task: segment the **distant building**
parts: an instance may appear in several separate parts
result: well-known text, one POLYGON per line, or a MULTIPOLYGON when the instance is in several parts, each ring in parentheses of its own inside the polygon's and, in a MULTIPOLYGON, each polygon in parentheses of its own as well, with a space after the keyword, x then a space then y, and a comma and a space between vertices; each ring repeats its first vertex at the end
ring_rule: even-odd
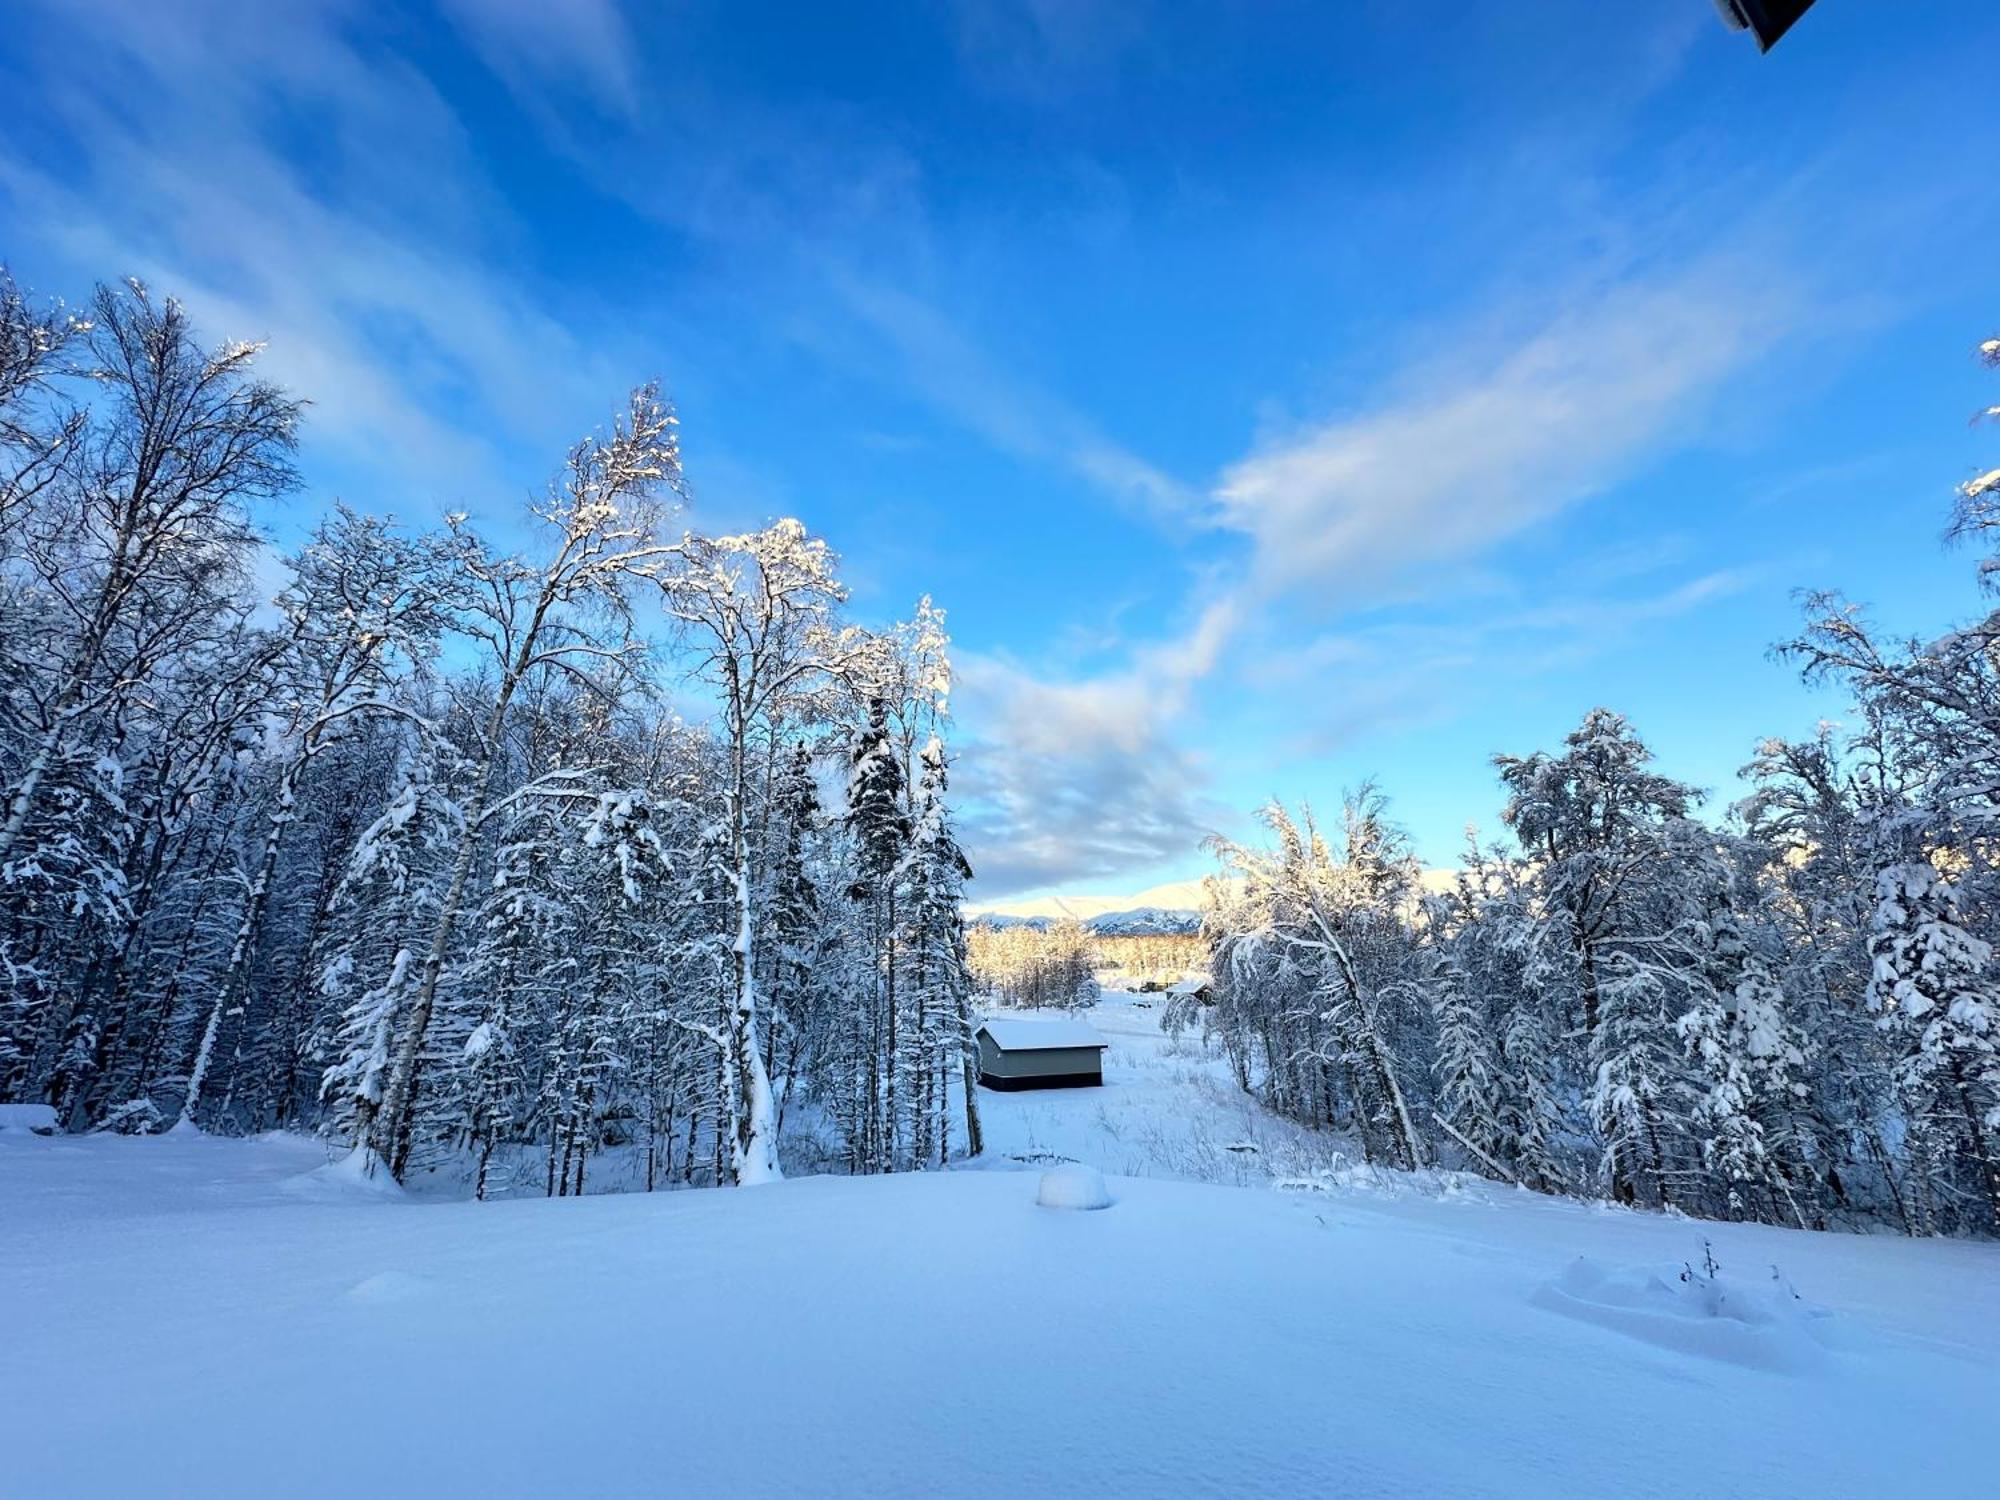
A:
POLYGON ((1091 1026, 1079 1020, 1059 1019, 996 1018, 983 1021, 974 1034, 979 1051, 980 1083, 989 1088, 1008 1091, 1031 1089, 1098 1086, 1102 1084, 1102 1053, 1107 1044, 1091 1026))
POLYGON ((1212 1003, 1212 981, 1207 975, 1191 975, 1166 988, 1171 1003, 1176 1002, 1206 1005, 1212 1003))

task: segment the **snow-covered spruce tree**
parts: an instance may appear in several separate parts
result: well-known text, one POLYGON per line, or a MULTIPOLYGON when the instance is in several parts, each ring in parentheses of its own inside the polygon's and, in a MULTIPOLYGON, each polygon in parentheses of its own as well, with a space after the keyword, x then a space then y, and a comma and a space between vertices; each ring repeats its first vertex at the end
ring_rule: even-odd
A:
POLYGON ((1770 931, 1780 983, 1799 1031, 1814 1043, 1796 1118, 1799 1151, 1811 1167, 1822 1212, 1845 1216, 1893 1215, 1908 1228, 1911 1223, 1890 1139, 1896 1107, 1888 1042, 1869 1005, 1875 873, 1894 859, 1905 814, 1879 734, 1867 731, 1857 737, 1865 755, 1856 763, 1846 759, 1827 725, 1812 740, 1767 740, 1744 772, 1754 789, 1738 809, 1748 837, 1744 847, 1761 852, 1751 876, 1762 924, 1770 931))
POLYGON ((870 700, 867 722, 855 740, 850 757, 846 821, 855 849, 855 870, 849 893, 859 904, 864 915, 871 973, 862 1032, 868 1041, 861 1058, 865 1073, 861 1090, 865 1102, 861 1139, 853 1144, 862 1171, 893 1170, 898 1163, 902 1134, 896 1095, 898 936, 897 900, 912 831, 905 804, 902 766, 886 727, 886 710, 880 697, 870 700))
POLYGON ((524 1124, 530 1090, 519 1037, 532 1036, 538 1066, 545 1069, 549 1050, 540 1026, 558 1010, 566 979, 563 956, 570 947, 572 913, 560 881, 562 806, 553 799, 529 798, 510 802, 500 820, 499 843, 489 888, 478 912, 475 945, 465 964, 465 982, 454 994, 446 1031, 449 1038, 463 1037, 445 1081, 444 1123, 475 1161, 475 1197, 485 1198, 491 1186, 494 1154, 512 1141, 524 1124))
POLYGON ((1603 1140, 1603 1161, 1613 1196, 1623 1201, 1668 1201, 1675 1167, 1673 1133, 1664 1117, 1681 1095, 1683 1061, 1670 1028, 1689 957, 1673 941, 1683 915, 1677 867, 1687 848, 1674 837, 1697 797, 1691 789, 1649 770, 1651 753, 1620 714, 1598 707, 1566 738, 1563 753, 1495 758, 1508 799, 1502 813, 1533 869, 1534 903, 1560 925, 1580 1012, 1573 1020, 1585 1039, 1590 1079, 1585 1099, 1587 1114, 1603 1140))
POLYGON ((1532 981, 1525 1000, 1506 1015, 1499 1037, 1510 1086, 1504 1119, 1517 1178, 1523 1185, 1545 1192, 1573 1191, 1579 1180, 1565 1138, 1570 1133, 1558 1082, 1565 1076, 1564 1052, 1550 1026, 1551 1009, 1536 1001, 1532 981))
POLYGON ((1589 1042, 1594 1074, 1585 1102, 1603 1145, 1602 1166, 1612 1196, 1622 1202, 1666 1206, 1673 1201, 1677 1164, 1673 1150, 1683 1068, 1670 1021, 1677 1000, 1671 972, 1627 948, 1608 951, 1597 975, 1600 1011, 1589 1042))
POLYGON ((650 1187, 676 1179, 691 1183, 700 1171, 713 1171, 715 1183, 726 1179, 727 1143, 734 1138, 727 1117, 727 1027, 736 925, 723 803, 726 761, 712 737, 669 721, 650 725, 635 776, 651 788, 656 825, 667 865, 663 887, 649 917, 662 962, 658 985, 641 996, 633 1017, 635 1105, 647 1137, 645 1184, 650 1187))
POLYGON ((764 1038, 766 1070, 777 1096, 777 1128, 782 1130, 784 1111, 798 1082, 817 1018, 813 1014, 818 991, 814 978, 827 916, 811 862, 811 850, 823 821, 811 749, 800 742, 779 773, 768 820, 768 839, 771 850, 764 928, 764 988, 768 1012, 764 1038))
POLYGON ((1805 1189, 1793 1122, 1806 1087, 1796 1079, 1806 1060, 1804 1040, 1789 1020, 1787 1000, 1765 957, 1753 946, 1735 912, 1718 904, 1694 935, 1706 959, 1690 988, 1690 1007, 1675 1023, 1694 1064, 1693 1122, 1704 1165, 1723 1193, 1715 1207, 1731 1217, 1764 1217, 1810 1227, 1799 1194, 1805 1189), (1769 1201, 1752 1203, 1757 1194, 1769 1201))
POLYGON ((598 618, 629 625, 630 586, 664 564, 667 550, 655 537, 658 495, 681 484, 676 420, 654 386, 635 390, 626 409, 606 431, 581 440, 534 513, 548 531, 550 552, 540 564, 493 554, 456 518, 452 556, 460 584, 451 599, 459 629, 486 652, 494 678, 492 701, 468 758, 463 817, 448 878, 418 968, 407 1014, 399 1023, 385 1093, 374 1123, 376 1151, 400 1174, 409 1150, 418 1066, 482 842, 510 708, 523 684, 548 674, 603 668, 632 660, 640 649, 630 640, 607 643, 594 628, 598 618))
MULTIPOLYGON (((944 614, 927 595, 919 600, 911 618, 868 640, 853 675, 866 700, 884 703, 888 738, 901 770, 904 811, 913 833, 904 868, 904 920, 890 935, 892 964, 900 943, 917 971, 916 982, 900 986, 890 1015, 887 1093, 892 1117, 908 1117, 908 1151, 898 1151, 895 1165, 923 1165, 935 1150, 948 1152, 945 1096, 952 1073, 964 1073, 970 1061, 969 999, 962 1024, 946 1020, 923 972, 927 950, 942 930, 925 914, 925 859, 942 860, 928 867, 928 874, 960 887, 967 875, 939 875, 955 856, 938 847, 926 853, 917 849, 917 836, 929 818, 935 833, 946 821, 942 736, 950 715, 951 666, 944 614)), ((977 1138, 976 1095, 966 1094, 968 1138, 977 1138)), ((962 923, 949 936, 963 966, 962 923)), ((899 1142, 906 1138, 899 1123, 891 1132, 899 1142)), ((1084 981, 1094 996, 1094 979, 1086 973, 1084 981)), ((1080 1003, 1082 986, 1070 986, 1080 1003)))
POLYGON ((664 957, 651 916, 668 878, 666 852, 654 823, 651 802, 642 790, 622 789, 599 792, 589 803, 577 831, 572 882, 576 914, 574 959, 561 1006, 544 1096, 551 1128, 550 1157, 557 1193, 582 1194, 588 1160, 602 1143, 600 1126, 630 1066, 634 1019, 645 998, 658 990, 664 957))
POLYGON ((965 883, 973 874, 952 830, 947 802, 948 766, 943 742, 934 735, 921 750, 916 820, 907 857, 910 986, 915 995, 918 1050, 917 1164, 933 1159, 942 1167, 950 1155, 949 1101, 954 1075, 963 1091, 968 1154, 978 1155, 984 1147, 977 1109, 975 1053, 972 1040, 971 989, 962 910, 965 883))
POLYGON ((1488 1028, 1485 1017, 1466 992, 1465 974, 1449 951, 1435 956, 1424 984, 1438 1038, 1437 1059, 1433 1066, 1437 1079, 1438 1122, 1484 1168, 1508 1180, 1514 1175, 1501 1161, 1512 1145, 1502 1121, 1500 1050, 1488 1028))
POLYGON ((1434 940, 1448 945, 1450 959, 1463 973, 1468 999, 1494 1046, 1495 1083, 1485 1095, 1493 1112, 1477 1136, 1516 1182, 1541 1191, 1568 1191, 1577 1183, 1571 1143, 1577 1134, 1564 1103, 1580 1093, 1578 1060, 1563 1042, 1562 1018, 1575 1012, 1575 971, 1556 929, 1533 908, 1525 865, 1472 844, 1440 929, 1433 925, 1434 940))
POLYGON ((389 1170, 379 1148, 381 1118, 395 1056, 395 1040, 417 995, 422 948, 450 886, 452 853, 464 836, 465 814, 436 776, 434 745, 421 739, 411 744, 390 805, 363 833, 351 855, 335 901, 335 915, 322 969, 321 990, 336 1009, 336 1020, 318 1049, 328 1059, 319 1090, 328 1108, 326 1127, 336 1138, 348 1140, 369 1173, 389 1170))
POLYGON ((474 1156, 474 1197, 483 1201, 489 1194, 494 1151, 504 1143, 520 1116, 523 1091, 522 1072, 515 1044, 512 1017, 505 997, 496 997, 463 1041, 454 1071, 457 1111, 462 1131, 462 1144, 474 1156))
POLYGON ((1886 868, 1878 877, 1871 991, 1873 1005, 1896 1042, 1895 1077, 1904 1101, 1914 1177, 1924 1222, 1933 1228, 1972 1227, 2000 1233, 2000 993, 1990 972, 1992 948, 1965 929, 1956 891, 1928 861, 1914 860, 1886 868))

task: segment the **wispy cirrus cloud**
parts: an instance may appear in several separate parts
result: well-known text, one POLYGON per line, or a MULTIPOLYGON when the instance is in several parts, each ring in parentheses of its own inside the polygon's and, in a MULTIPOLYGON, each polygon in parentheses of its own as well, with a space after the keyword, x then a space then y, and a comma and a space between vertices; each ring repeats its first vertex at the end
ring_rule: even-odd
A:
POLYGON ((1117 503, 1161 521, 1183 522, 1200 508, 1200 494, 1106 434, 1067 402, 1001 368, 965 331, 930 302, 878 280, 841 271, 833 274, 833 286, 852 312, 879 336, 901 368, 902 383, 921 393, 926 403, 972 430, 1000 451, 1071 474, 1117 503))
POLYGON ((1698 418, 1716 390, 1799 326, 1804 302, 1769 293, 1732 260, 1718 259, 1690 270, 1622 280, 1579 298, 1493 316, 1483 334, 1438 329, 1439 352, 1386 379, 1387 399, 1271 438, 1223 473, 1215 491, 1218 524, 1248 537, 1255 550, 1242 586, 1262 598, 1308 589, 1331 592, 1349 603, 1407 579, 1413 570, 1474 558, 1603 491, 1677 436, 1676 423, 1698 418))
POLYGON ((425 76, 380 36, 366 7, 334 0, 266 7, 202 0, 166 7, 125 0, 82 0, 29 9, 12 37, 37 86, 36 115, 0 116, 0 200, 48 257, 100 278, 134 273, 187 301, 211 335, 267 339, 266 371, 314 400, 308 439, 332 447, 380 489, 368 502, 397 508, 490 503, 509 513, 528 474, 494 440, 505 433, 523 448, 551 456, 634 376, 543 308, 504 266, 511 221, 456 113, 425 76), (49 153, 20 147, 26 131, 59 124, 70 154, 59 171, 49 153), (89 69, 66 65, 79 50, 93 59, 89 69), (297 132, 310 121, 309 149, 297 132))
POLYGON ((1541 309, 1490 313, 1477 336, 1447 328, 1436 337, 1449 351, 1384 375, 1381 401, 1270 437, 1219 475, 1204 521, 1251 544, 1241 568, 1209 579, 1205 603, 1183 639, 1139 650, 1127 671, 1038 681, 1016 672, 1004 682, 1003 734, 991 734, 973 751, 972 787, 991 794, 992 815, 979 831, 1006 878, 1054 877, 1056 849, 1111 830, 1089 861, 1093 878, 1189 856, 1215 817, 1186 791, 1203 783, 1201 764, 1181 748, 1187 710, 1226 678, 1294 696, 1269 744, 1285 757, 1319 755, 1385 723, 1420 723, 1456 712, 1479 665, 1503 659, 1527 677, 1590 656, 1650 623, 1696 610, 1745 586, 1742 570, 1712 570, 1646 596, 1568 596, 1467 621, 1446 578, 1461 578, 1504 545, 1604 491, 1698 431, 1713 396, 1798 327, 1803 304, 1771 300, 1722 260, 1659 276, 1625 277, 1541 309), (1326 619, 1393 599, 1427 599, 1433 623, 1325 630, 1326 619))
POLYGON ((572 105, 595 104, 629 117, 638 110, 640 94, 636 79, 638 48, 617 0, 564 0, 560 5, 544 0, 443 0, 444 8, 489 67, 519 93, 535 98, 550 91, 572 105))

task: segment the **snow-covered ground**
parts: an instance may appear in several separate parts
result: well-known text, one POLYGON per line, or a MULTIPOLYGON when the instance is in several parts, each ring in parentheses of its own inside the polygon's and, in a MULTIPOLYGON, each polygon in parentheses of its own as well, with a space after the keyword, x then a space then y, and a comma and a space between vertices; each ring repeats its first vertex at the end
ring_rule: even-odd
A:
POLYGON ((986 1166, 1015 1169, 1060 1160, 1082 1160, 1119 1174, 1241 1185, 1267 1185, 1275 1179, 1307 1175, 1334 1165, 1334 1149, 1325 1139, 1268 1113, 1236 1085, 1223 1058, 1197 1035, 1170 1040, 1159 1031, 1164 996, 1106 991, 1100 1003, 1081 1014, 1105 1040, 1105 1088, 1007 1093, 982 1092, 980 1110, 986 1141, 986 1166))
POLYGON ((1217 1166, 1251 1180, 1298 1143, 1244 1106, 1214 1059, 1163 1043, 1149 1011, 1117 998, 1094 1017, 1112 1041, 1105 1089, 984 1097, 993 1143, 986 1170, 891 1178, 797 1180, 769 1188, 478 1204, 425 1201, 368 1191, 323 1169, 324 1148, 301 1140, 51 1138, 0 1130, 0 1492, 25 1495, 1187 1494, 1868 1496, 1987 1493, 1993 1481, 1989 1429, 2000 1404, 2000 1247, 1702 1224, 1482 1188, 1442 1195, 1376 1190, 1336 1172, 1290 1191, 1169 1180, 1217 1166), (1091 1213, 1037 1206, 1040 1161, 1084 1159, 1111 1171, 1112 1207, 1091 1213))

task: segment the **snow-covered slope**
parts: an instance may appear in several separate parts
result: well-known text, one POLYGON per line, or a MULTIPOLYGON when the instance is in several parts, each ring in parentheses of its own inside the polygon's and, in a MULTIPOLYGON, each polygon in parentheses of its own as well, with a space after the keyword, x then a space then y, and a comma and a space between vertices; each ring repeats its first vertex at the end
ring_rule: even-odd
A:
POLYGON ((1989 1424, 2000 1403, 2000 1247, 1704 1224, 1570 1204, 1485 1186, 1436 1196, 1331 1170, 1292 1192, 1113 1175, 1110 1208, 1088 1214, 1037 1206, 1040 1167, 1087 1153, 1110 1172, 1202 1170, 1197 1138, 1231 1161, 1273 1157, 1288 1141, 1241 1102, 1211 1057, 1160 1039, 1144 1006, 1120 999, 1090 1017, 1111 1040, 1105 1089, 988 1098, 989 1170, 890 1178, 800 1180, 767 1188, 483 1204, 422 1202, 356 1191, 309 1141, 0 1137, 0 1380, 8 1494, 558 1495, 562 1494, 1839 1496, 1982 1493, 1991 1483, 1989 1424))

